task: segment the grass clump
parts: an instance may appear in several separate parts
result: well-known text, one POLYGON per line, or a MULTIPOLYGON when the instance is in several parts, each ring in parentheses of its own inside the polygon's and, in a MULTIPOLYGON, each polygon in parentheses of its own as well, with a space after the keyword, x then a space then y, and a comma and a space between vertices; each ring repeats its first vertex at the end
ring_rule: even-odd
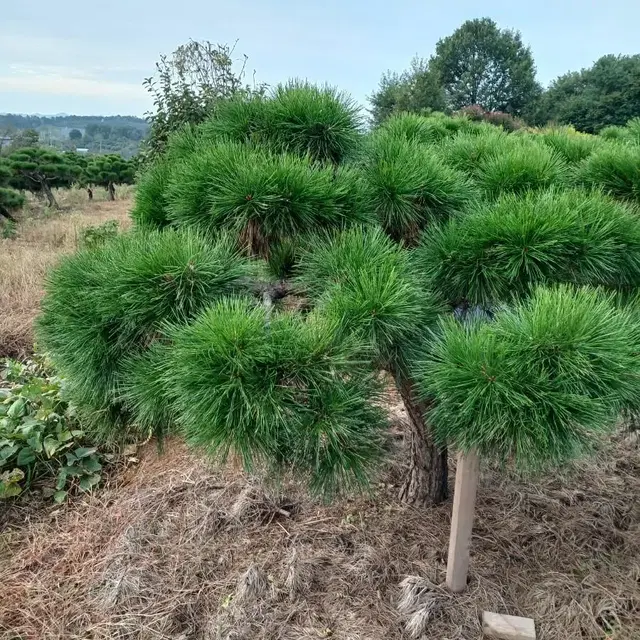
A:
POLYGON ((544 130, 541 134, 543 142, 547 145, 554 151, 564 158, 566 162, 572 165, 580 162, 589 156, 598 149, 602 141, 596 136, 575 131, 572 127, 559 127, 544 130))

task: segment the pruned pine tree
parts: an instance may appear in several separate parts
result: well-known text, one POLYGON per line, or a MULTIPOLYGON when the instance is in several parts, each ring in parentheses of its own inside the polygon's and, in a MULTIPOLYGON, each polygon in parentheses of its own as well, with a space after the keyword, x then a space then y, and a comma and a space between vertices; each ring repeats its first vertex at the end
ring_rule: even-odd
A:
POLYGON ((15 210, 19 209, 23 206, 25 201, 24 196, 17 191, 9 187, 12 175, 12 170, 10 164, 2 158, 0 158, 0 216, 8 220, 15 221, 13 214, 15 210))
POLYGON ((13 173, 11 181, 11 186, 45 196, 50 207, 59 208, 56 200, 52 191, 52 187, 68 187, 79 177, 81 170, 71 159, 64 154, 51 150, 40 148, 26 148, 15 152, 8 156, 13 173))
POLYGON ((109 200, 115 200, 116 196, 116 185, 127 184, 133 184, 135 176, 135 170, 132 162, 123 158, 119 155, 115 154, 96 156, 89 161, 85 169, 86 180, 90 184, 103 187, 107 190, 109 200))
POLYGON ((41 341, 69 382, 69 394, 113 438, 130 428, 176 431, 213 454, 236 453, 250 470, 259 466, 304 472, 313 488, 323 492, 368 479, 385 450, 384 420, 378 410, 381 371, 391 375, 407 409, 408 465, 400 499, 419 506, 442 501, 447 496, 447 445, 520 461, 529 448, 532 460, 555 462, 582 449, 627 406, 635 406, 635 355, 621 346, 636 339, 628 316, 613 307, 613 292, 629 298, 640 284, 640 220, 595 171, 588 183, 611 192, 590 191, 571 182, 601 150, 589 152, 533 132, 510 133, 461 117, 397 115, 369 135, 362 132, 352 103, 339 92, 293 82, 264 97, 224 102, 208 122, 183 128, 169 139, 165 154, 141 177, 133 215, 137 228, 111 244, 67 258, 50 277, 40 322, 41 341), (515 377, 532 360, 531 375, 505 381, 493 372, 494 359, 515 377), (525 406, 520 421, 512 406, 525 406))

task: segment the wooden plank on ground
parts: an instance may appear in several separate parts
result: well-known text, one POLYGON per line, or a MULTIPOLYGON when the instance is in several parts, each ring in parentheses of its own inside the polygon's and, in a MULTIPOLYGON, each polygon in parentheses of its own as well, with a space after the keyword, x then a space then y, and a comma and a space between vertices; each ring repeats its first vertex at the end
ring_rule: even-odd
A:
POLYGON ((482 623, 484 635, 501 640, 536 640, 536 636, 534 619, 507 615, 483 611, 482 623))

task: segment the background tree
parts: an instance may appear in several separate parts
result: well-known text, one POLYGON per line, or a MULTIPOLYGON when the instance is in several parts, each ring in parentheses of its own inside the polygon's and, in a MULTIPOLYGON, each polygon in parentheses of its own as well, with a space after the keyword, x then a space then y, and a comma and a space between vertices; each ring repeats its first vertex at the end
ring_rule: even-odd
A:
POLYGON ((369 97, 372 106, 371 113, 373 124, 378 125, 388 118, 391 114, 402 112, 425 113, 432 111, 444 111, 446 107, 444 92, 437 75, 430 67, 428 61, 416 57, 412 61, 409 69, 400 74, 389 72, 383 74, 378 90, 369 97))
POLYGON ((82 132, 78 129, 72 129, 69 133, 69 139, 72 141, 76 142, 82 139, 82 132))
POLYGON ((110 154, 111 155, 97 156, 91 159, 88 163, 85 170, 86 179, 89 184, 103 187, 108 191, 108 200, 115 200, 116 195, 115 186, 121 184, 133 184, 135 177, 135 170, 132 162, 124 159, 120 155, 110 154))
POLYGON ((15 134, 12 141, 9 146, 9 150, 12 151, 27 148, 34 148, 38 146, 39 142, 39 133, 33 129, 26 129, 15 134))
POLYGON ((632 118, 640 116, 640 55, 628 56, 607 55, 596 61, 592 67, 568 73, 554 80, 537 103, 532 105, 526 117, 535 124, 545 124, 550 121, 572 125, 580 131, 595 133, 610 125, 623 125, 632 118))
POLYGON ((489 111, 501 111, 517 115, 521 114, 528 104, 538 96, 541 90, 535 78, 535 66, 530 49, 523 44, 519 33, 511 30, 500 29, 494 21, 488 18, 467 21, 450 36, 442 39, 437 43, 435 54, 429 63, 437 74, 444 90, 448 107, 454 110, 477 104, 489 111))
POLYGON ((220 101, 239 95, 249 95, 262 92, 262 87, 253 88, 244 83, 247 58, 243 56, 239 65, 234 61, 235 49, 225 44, 216 44, 206 41, 191 41, 180 46, 169 56, 163 55, 157 63, 155 76, 145 79, 144 86, 152 96, 155 111, 147 116, 152 128, 147 143, 149 155, 152 159, 163 153, 170 134, 188 123, 195 124, 202 122, 211 115, 220 101))
POLYGON ((14 189, 9 188, 10 181, 13 174, 11 166, 8 161, 0 157, 0 216, 12 221, 14 221, 13 212, 23 206, 25 200, 24 196, 14 189))
POLYGON ((56 200, 52 191, 52 187, 69 187, 82 171, 73 161, 73 157, 50 150, 39 148, 26 148, 11 154, 8 158, 13 172, 11 184, 17 188, 43 194, 46 198, 50 207, 59 208, 56 200))

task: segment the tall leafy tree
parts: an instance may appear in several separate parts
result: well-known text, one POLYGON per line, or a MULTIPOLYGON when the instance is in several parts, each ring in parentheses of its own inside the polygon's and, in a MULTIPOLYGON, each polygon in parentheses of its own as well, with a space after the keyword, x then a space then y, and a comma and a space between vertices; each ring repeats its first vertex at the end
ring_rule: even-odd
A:
MULTIPOLYGON (((144 86, 151 95, 155 110, 148 117, 151 127, 148 143, 148 152, 152 160, 163 153, 170 134, 186 124, 198 124, 212 115, 217 104, 232 97, 254 93, 252 88, 244 82, 247 58, 243 55, 239 65, 234 58, 234 47, 203 41, 190 40, 176 49, 171 55, 162 55, 156 66, 156 75, 145 79, 144 86)), ((257 87, 257 93, 261 92, 264 87, 257 87)))
POLYGON ((382 76, 378 90, 369 97, 372 106, 371 114, 374 125, 378 125, 388 118, 392 114, 402 112, 412 112, 419 113, 431 111, 444 111, 446 107, 444 92, 437 75, 430 67, 428 61, 416 57, 412 60, 410 68, 399 74, 392 72, 387 72, 382 76))
POLYGON ((537 124, 544 124, 550 121, 571 124, 578 130, 591 133, 597 133, 605 127, 612 125, 623 125, 629 120, 640 115, 640 55, 626 56, 606 55, 597 60, 592 67, 568 73, 554 80, 538 102, 529 110, 528 119, 537 124))
POLYGON ((500 29, 494 21, 488 18, 468 20, 452 34, 437 43, 435 55, 431 58, 431 65, 439 77, 444 90, 448 106, 453 110, 476 104, 490 111, 500 111, 519 115, 527 105, 539 95, 541 89, 535 78, 535 65, 530 48, 524 45, 519 33, 508 29, 500 29))
POLYGON ((124 159, 120 156, 115 154, 94 157, 87 165, 85 170, 87 182, 94 185, 103 187, 107 190, 109 200, 115 200, 116 194, 115 186, 121 184, 131 184, 134 182, 135 172, 132 162, 124 159))
POLYGON ((9 158, 13 173, 12 186, 35 193, 43 194, 46 198, 50 207, 59 208, 58 204, 52 191, 52 187, 68 187, 80 174, 80 169, 73 161, 71 157, 54 151, 40 148, 27 148, 12 153, 9 158))

